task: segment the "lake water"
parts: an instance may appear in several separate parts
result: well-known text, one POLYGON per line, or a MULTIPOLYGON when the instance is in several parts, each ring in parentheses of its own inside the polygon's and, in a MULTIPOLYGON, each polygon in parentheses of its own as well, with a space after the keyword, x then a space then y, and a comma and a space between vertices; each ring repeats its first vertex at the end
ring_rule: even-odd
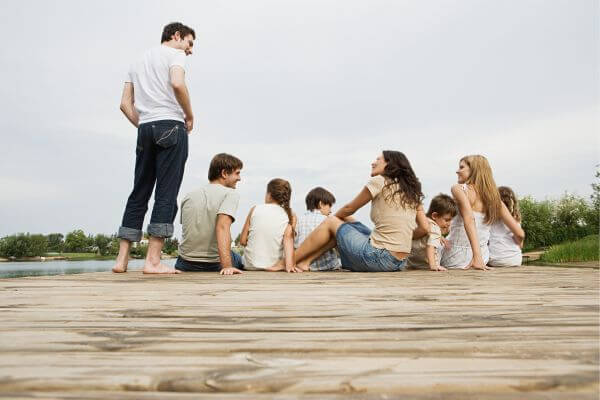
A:
MULTIPOLYGON (((59 260, 57 261, 35 262, 0 262, 0 278, 12 278, 30 276, 59 275, 91 272, 110 271, 114 264, 114 260, 99 260, 71 261, 59 260)), ((138 270, 142 268, 144 260, 135 259, 129 261, 128 270, 138 270)), ((176 259, 167 259, 162 261, 165 265, 174 266, 176 259)))

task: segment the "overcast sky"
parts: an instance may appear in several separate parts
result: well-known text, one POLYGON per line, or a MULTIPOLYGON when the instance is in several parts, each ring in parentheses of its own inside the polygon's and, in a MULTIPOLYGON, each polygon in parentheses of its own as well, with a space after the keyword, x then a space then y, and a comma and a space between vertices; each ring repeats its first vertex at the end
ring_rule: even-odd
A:
MULTIPOLYGON (((149 47, 159 44, 163 25, 178 20, 196 29, 194 54, 188 58, 187 76, 195 119, 186 171, 179 197, 205 183, 209 160, 217 152, 230 152, 245 161, 238 189, 242 196, 233 235, 238 233, 250 207, 263 201, 266 184, 274 176, 290 180, 293 190, 293 209, 303 213, 307 190, 320 184, 333 192, 341 206, 359 192, 369 176, 370 164, 384 148, 405 152, 423 185, 427 204, 436 193, 450 191, 460 156, 477 153, 487 156, 498 184, 511 186, 519 196, 557 197, 567 190, 588 197, 599 155, 599 3, 593 0, 439 1, 340 1, 263 1, 36 1, 4 2, 0 28, 3 39, 0 68, 3 79, 0 106, 3 126, 0 165, 0 236, 20 232, 66 232, 80 227, 87 233, 114 233, 118 228, 133 179, 136 132, 118 109, 126 69, 149 47)), ((368 205, 357 216, 368 223, 368 205)), ((180 235, 179 215, 176 221, 176 235, 180 235)))

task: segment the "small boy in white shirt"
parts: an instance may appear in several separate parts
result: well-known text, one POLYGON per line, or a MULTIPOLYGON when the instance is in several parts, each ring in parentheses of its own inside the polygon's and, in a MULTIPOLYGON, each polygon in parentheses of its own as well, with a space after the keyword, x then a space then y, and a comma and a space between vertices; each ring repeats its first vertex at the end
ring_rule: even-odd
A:
POLYGON ((457 206, 453 198, 444 194, 439 194, 432 199, 428 211, 426 215, 429 221, 430 226, 428 234, 418 239, 413 239, 411 253, 408 259, 407 266, 412 269, 422 269, 426 267, 433 271, 446 271, 446 269, 440 265, 441 251, 443 247, 442 240, 442 234, 448 233, 450 223, 458 211, 457 206))

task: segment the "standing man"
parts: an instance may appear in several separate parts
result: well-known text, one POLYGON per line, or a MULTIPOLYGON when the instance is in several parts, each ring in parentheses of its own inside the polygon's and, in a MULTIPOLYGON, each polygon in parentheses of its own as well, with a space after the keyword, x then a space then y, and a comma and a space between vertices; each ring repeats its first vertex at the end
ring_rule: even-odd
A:
POLYGON ((195 35, 194 30, 177 22, 164 26, 160 45, 147 51, 139 62, 132 65, 125 81, 120 108, 127 118, 138 130, 134 184, 133 189, 128 199, 121 225, 117 236, 121 239, 119 251, 113 273, 126 272, 131 242, 139 242, 142 237, 142 228, 150 197, 156 183, 155 201, 147 231, 150 236, 147 255, 143 269, 143 273, 164 274, 179 273, 175 269, 160 263, 160 257, 165 238, 171 237, 173 233, 173 222, 177 212, 177 197, 183 176, 188 152, 188 133, 193 129, 193 115, 188 90, 185 83, 185 57, 191 54, 195 35))

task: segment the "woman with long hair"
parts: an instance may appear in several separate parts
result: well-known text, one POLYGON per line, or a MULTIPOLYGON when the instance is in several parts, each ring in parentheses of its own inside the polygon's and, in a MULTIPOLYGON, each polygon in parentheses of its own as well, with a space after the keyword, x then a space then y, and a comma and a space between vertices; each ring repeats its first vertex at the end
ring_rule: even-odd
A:
POLYGON ((423 198, 421 185, 405 155, 401 152, 387 150, 382 152, 371 165, 371 178, 353 200, 342 207, 334 216, 330 216, 317 227, 306 239, 296 251, 295 258, 298 270, 308 270, 308 265, 326 251, 334 247, 338 248, 343 268, 353 271, 370 272, 385 272, 402 270, 406 264, 406 260, 411 250, 413 231, 417 224, 427 230, 428 226, 421 202, 423 198), (374 225, 373 231, 361 223, 354 220, 351 215, 371 201, 371 219, 374 225))
POLYGON ((513 234, 516 240, 522 242, 525 236, 524 232, 501 200, 488 160, 483 155, 469 155, 461 158, 457 172, 458 183, 452 186, 452 194, 459 208, 459 214, 452 220, 448 237, 449 246, 444 249, 441 261, 441 265, 448 268, 475 269, 489 269, 486 265, 489 259, 488 243, 490 235, 490 228, 492 224, 499 220, 503 221, 513 234))

